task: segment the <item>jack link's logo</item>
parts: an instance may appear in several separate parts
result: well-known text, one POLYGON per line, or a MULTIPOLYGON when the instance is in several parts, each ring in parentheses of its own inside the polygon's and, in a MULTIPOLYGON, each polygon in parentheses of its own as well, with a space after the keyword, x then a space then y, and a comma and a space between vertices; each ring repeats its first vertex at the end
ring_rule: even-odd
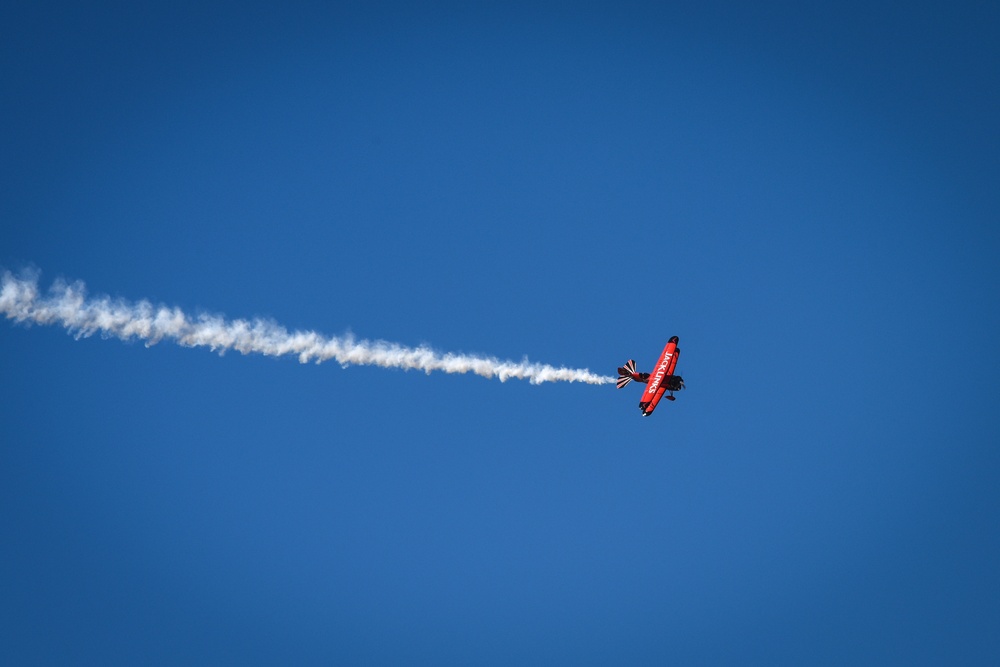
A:
POLYGON ((648 384, 647 393, 651 394, 655 393, 663 379, 670 361, 674 353, 669 353, 664 356, 662 363, 657 367, 655 376, 653 378, 648 384))

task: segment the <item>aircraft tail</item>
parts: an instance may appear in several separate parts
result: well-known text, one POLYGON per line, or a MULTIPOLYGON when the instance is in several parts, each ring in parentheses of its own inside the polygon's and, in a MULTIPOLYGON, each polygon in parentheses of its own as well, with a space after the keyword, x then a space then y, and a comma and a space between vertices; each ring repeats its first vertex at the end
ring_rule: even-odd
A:
POLYGON ((631 382, 636 371, 635 361, 630 359, 626 363, 623 367, 618 367, 618 372, 619 376, 616 384, 619 389, 624 387, 631 382))

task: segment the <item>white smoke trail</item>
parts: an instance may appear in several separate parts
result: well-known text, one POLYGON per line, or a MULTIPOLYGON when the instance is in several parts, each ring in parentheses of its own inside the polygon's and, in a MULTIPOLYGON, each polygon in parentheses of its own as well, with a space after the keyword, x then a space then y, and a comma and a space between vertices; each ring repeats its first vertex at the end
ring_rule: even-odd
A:
POLYGON ((190 316, 178 308, 152 304, 145 300, 134 303, 105 296, 88 298, 82 281, 71 284, 56 280, 46 296, 40 295, 37 276, 16 277, 8 271, 4 273, 0 294, 0 310, 8 319, 45 325, 61 325, 78 338, 99 334, 124 340, 140 339, 150 346, 162 340, 171 340, 186 347, 207 347, 221 354, 228 350, 274 356, 297 355, 301 363, 334 360, 342 366, 363 365, 453 373, 473 373, 487 378, 526 379, 533 384, 558 381, 597 384, 614 383, 614 378, 597 375, 585 369, 560 368, 524 361, 519 363, 492 358, 439 352, 425 346, 411 348, 384 341, 355 340, 352 336, 328 337, 312 331, 289 331, 275 322, 263 320, 229 320, 213 315, 190 316))

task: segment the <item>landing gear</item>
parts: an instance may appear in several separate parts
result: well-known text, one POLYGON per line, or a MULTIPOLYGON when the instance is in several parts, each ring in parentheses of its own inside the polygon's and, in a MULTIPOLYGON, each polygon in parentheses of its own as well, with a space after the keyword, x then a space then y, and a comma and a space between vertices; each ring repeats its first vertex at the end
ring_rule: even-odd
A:
POLYGON ((666 395, 667 400, 674 401, 676 400, 676 397, 672 395, 668 395, 667 397, 666 395))

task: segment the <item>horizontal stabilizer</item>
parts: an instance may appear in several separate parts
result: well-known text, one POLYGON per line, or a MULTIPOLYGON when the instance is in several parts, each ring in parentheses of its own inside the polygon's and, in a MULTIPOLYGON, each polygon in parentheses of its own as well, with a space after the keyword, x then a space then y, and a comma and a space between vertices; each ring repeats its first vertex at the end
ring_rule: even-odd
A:
POLYGON ((623 367, 618 368, 619 377, 617 381, 617 388, 621 389, 631 382, 636 371, 635 361, 630 359, 626 363, 623 367))

